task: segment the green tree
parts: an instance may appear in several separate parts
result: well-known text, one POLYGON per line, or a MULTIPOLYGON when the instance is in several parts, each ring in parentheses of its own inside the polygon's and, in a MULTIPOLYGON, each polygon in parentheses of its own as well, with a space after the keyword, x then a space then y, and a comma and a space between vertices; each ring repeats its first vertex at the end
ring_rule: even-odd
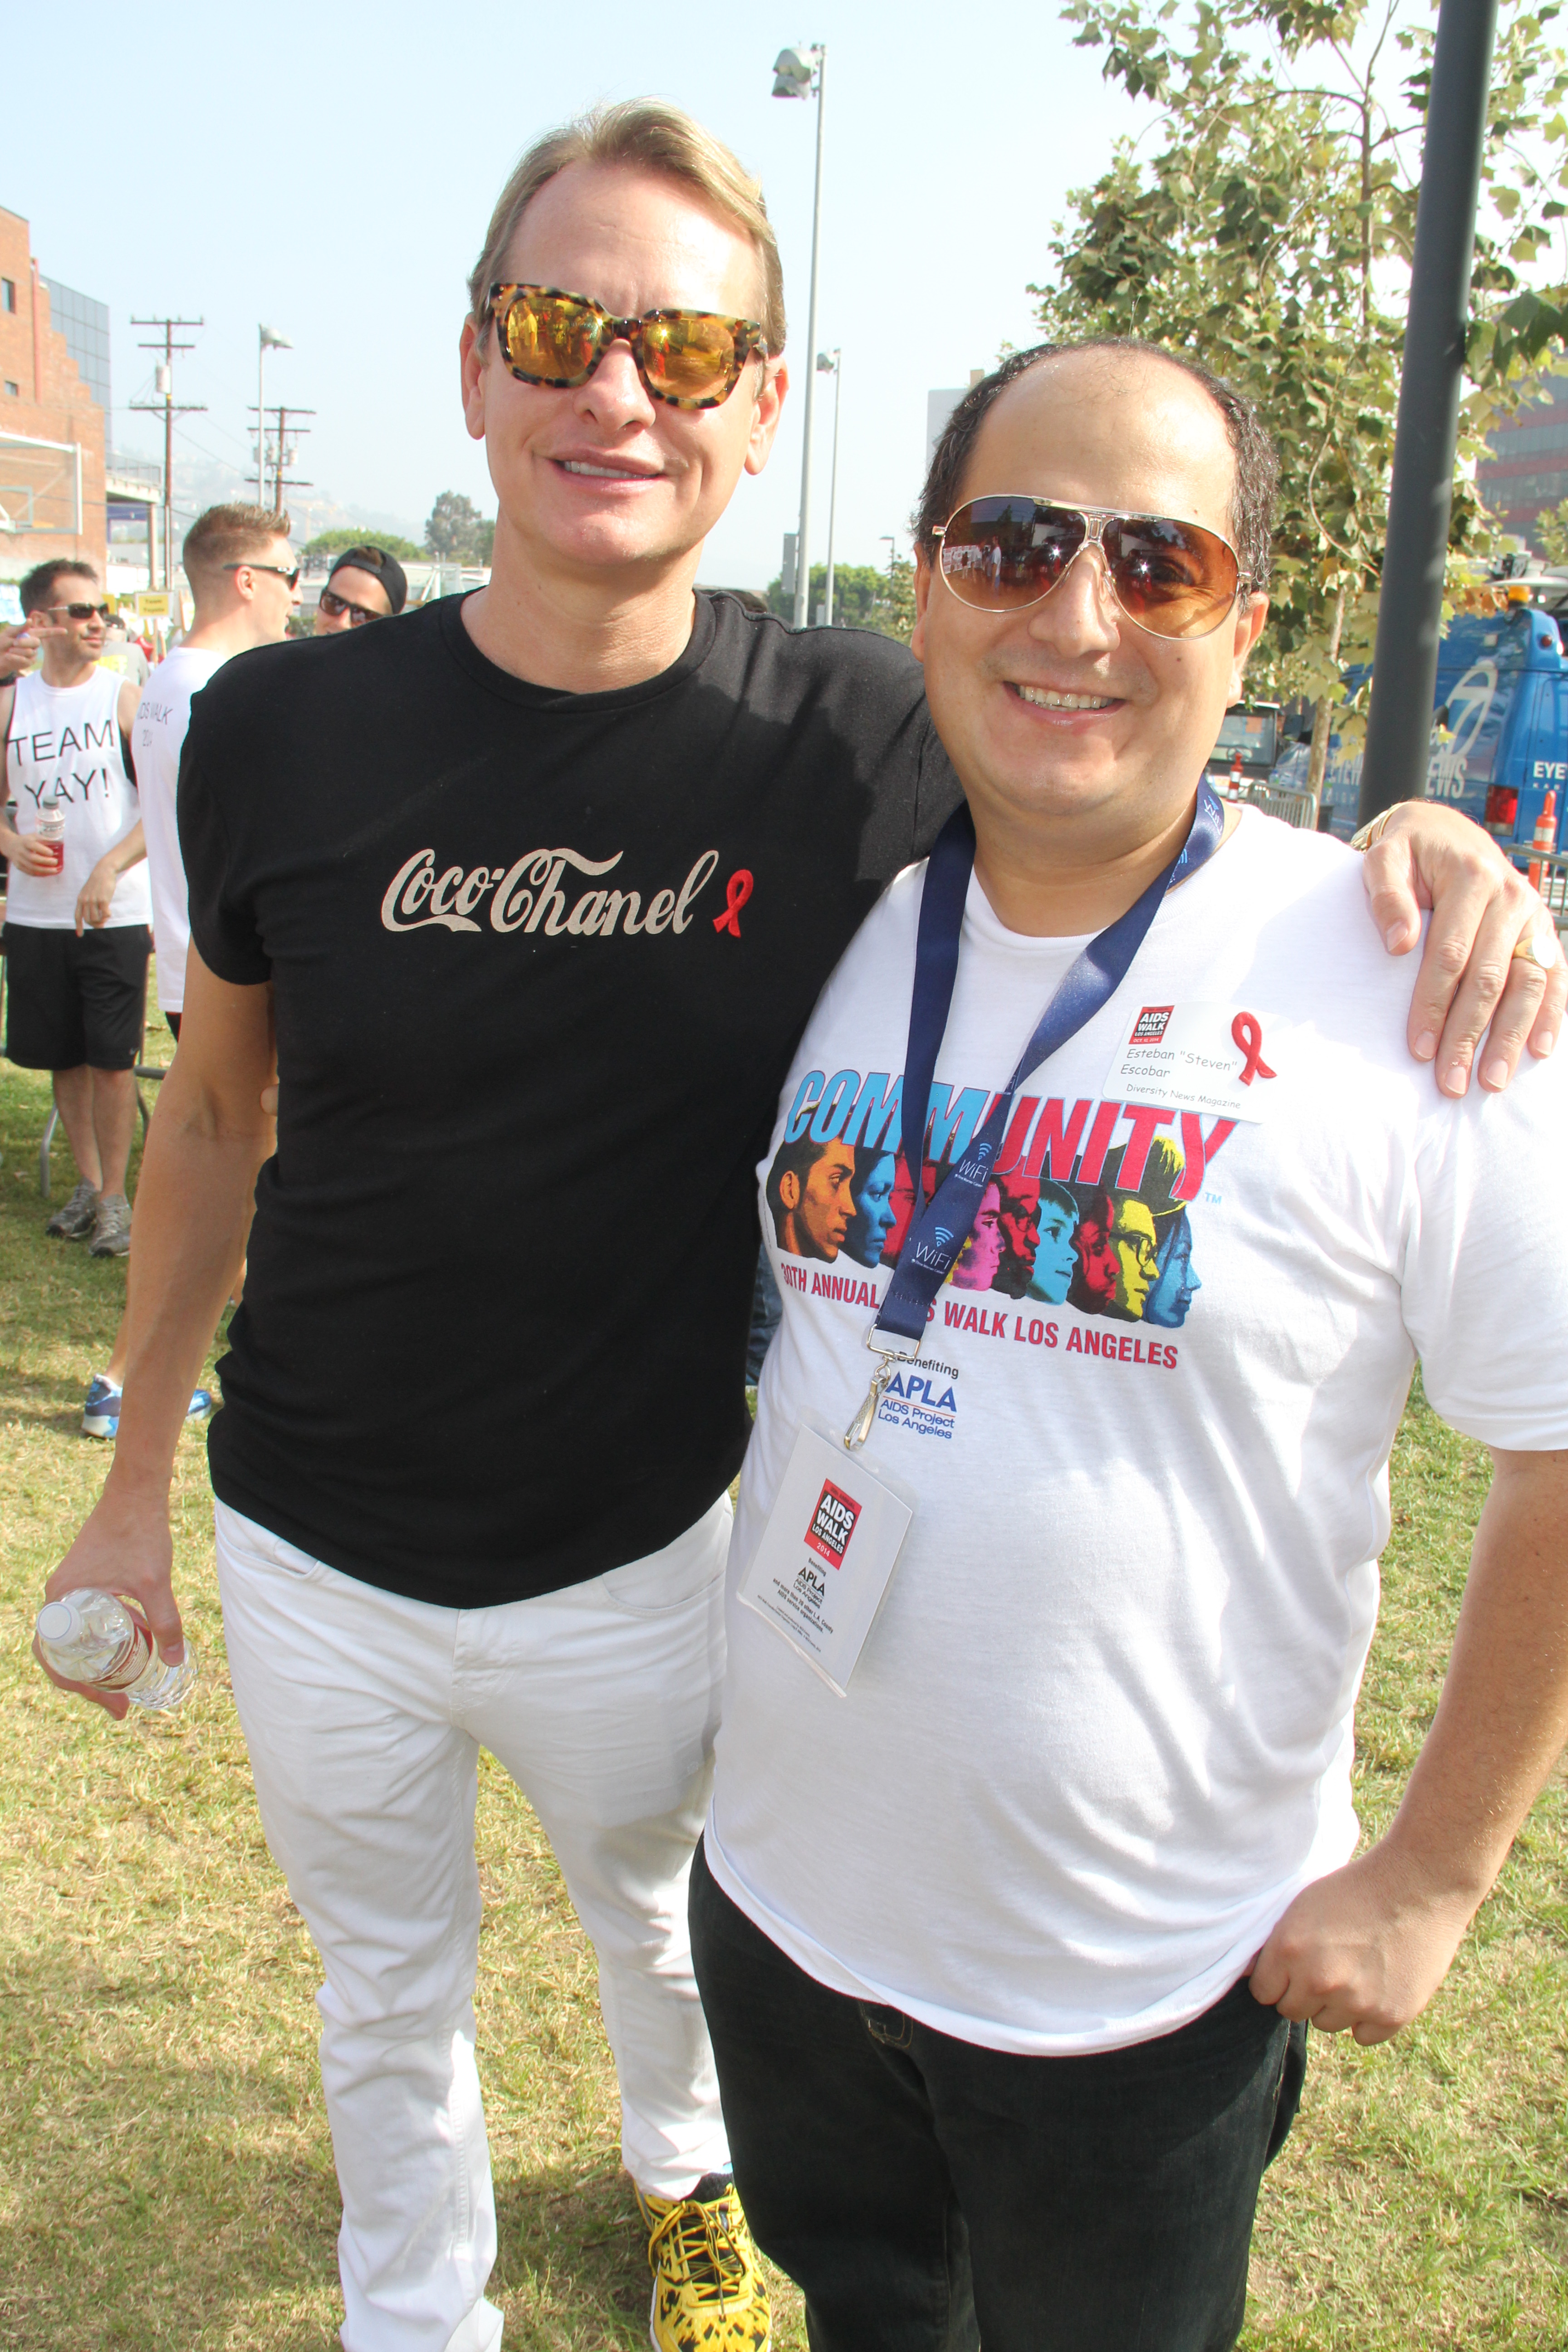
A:
POLYGON ((1564 499, 1554 508, 1542 509, 1536 518, 1531 536, 1545 562, 1560 567, 1568 562, 1568 499, 1564 499))
MULTIPOLYGON (((863 626, 875 625, 870 614, 887 583, 874 566, 835 564, 834 618, 836 625, 863 626)), ((785 597, 780 574, 769 585, 766 595, 770 610, 784 620, 793 618, 793 596, 785 597)), ((813 614, 826 600, 826 564, 815 564, 811 569, 808 613, 813 614)))
MULTIPOLYGON (((897 561, 889 573, 869 565, 835 565, 834 625, 869 628, 908 642, 913 625, 913 566, 897 561)), ((770 583, 765 593, 770 611, 787 621, 793 618, 793 595, 785 596, 780 574, 770 583)), ((811 568, 807 612, 814 614, 826 602, 826 566, 821 563, 811 568)))
POLYGON ((308 542, 301 551, 307 557, 334 557, 348 548, 359 545, 375 545, 402 562, 424 561, 425 551, 405 537, 368 527, 341 527, 319 533, 308 542))
POLYGON ((437 495, 426 527, 426 552, 444 562, 479 564, 490 562, 495 524, 484 519, 468 497, 447 489, 437 495))
MULTIPOLYGON (((1371 657, 1433 32, 1353 0, 1239 0, 1223 12, 1209 0, 1068 0, 1079 46, 1105 51, 1104 77, 1156 110, 1151 136, 1121 142, 1095 185, 1074 192, 1051 245, 1050 282, 1032 289, 1047 337, 1131 333, 1192 353, 1255 398, 1280 445, 1282 466, 1270 630, 1254 668, 1260 687, 1316 700, 1311 782, 1320 788, 1332 724, 1359 732, 1360 712, 1342 702, 1342 662, 1371 657)), ((1449 542, 1456 557, 1489 552, 1495 543, 1465 462, 1480 453, 1485 430, 1518 403, 1533 361, 1568 328, 1568 286, 1526 284, 1562 232, 1568 64, 1543 34, 1559 7, 1503 0, 1492 77, 1467 354, 1468 379, 1449 542)))

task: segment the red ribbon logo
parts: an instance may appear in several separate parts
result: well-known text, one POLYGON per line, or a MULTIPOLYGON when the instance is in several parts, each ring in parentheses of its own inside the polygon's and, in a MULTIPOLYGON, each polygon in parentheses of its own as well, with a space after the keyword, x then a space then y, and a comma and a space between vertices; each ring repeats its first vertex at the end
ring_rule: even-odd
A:
POLYGON ((1257 1016, 1242 1011, 1234 1017, 1231 1029, 1232 1040, 1247 1057, 1239 1078, 1244 1085, 1250 1085, 1256 1076, 1270 1080, 1278 1074, 1261 1059, 1262 1029, 1257 1016))
POLYGON ((752 874, 748 869, 740 869, 731 875, 727 885, 727 903, 725 911, 712 919, 716 932, 728 931, 738 940, 742 935, 738 914, 752 894, 754 886, 752 874))

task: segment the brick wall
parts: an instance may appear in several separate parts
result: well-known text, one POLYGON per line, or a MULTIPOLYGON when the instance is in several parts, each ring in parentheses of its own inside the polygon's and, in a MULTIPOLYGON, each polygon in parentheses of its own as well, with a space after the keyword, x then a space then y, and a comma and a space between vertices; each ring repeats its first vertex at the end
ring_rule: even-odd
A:
POLYGON ((0 531, 0 578, 16 579, 35 563, 58 556, 86 557, 103 577, 106 557, 105 464, 107 418, 80 378, 62 336, 50 326, 47 293, 39 283, 26 220, 0 208, 0 504, 18 529, 0 531), (21 442, 73 444, 71 452, 17 446, 10 436, 21 442), (79 448, 81 499, 77 529, 71 528, 79 448), (19 528, 26 522, 30 491, 34 529, 19 528))

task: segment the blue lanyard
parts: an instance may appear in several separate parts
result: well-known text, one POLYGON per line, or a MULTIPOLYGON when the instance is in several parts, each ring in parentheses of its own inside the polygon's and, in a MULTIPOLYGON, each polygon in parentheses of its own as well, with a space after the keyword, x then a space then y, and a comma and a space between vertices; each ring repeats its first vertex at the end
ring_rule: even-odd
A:
MULTIPOLYGON (((901 1137, 918 1207, 867 1344, 892 1357, 912 1353, 926 1331, 931 1304, 963 1250, 987 1188, 1017 1089, 1039 1064, 1062 1047, 1105 1006, 1125 978, 1170 886, 1197 871, 1216 850, 1224 835, 1225 809, 1205 781, 1184 848, 1126 912, 1082 950, 1055 991, 1006 1085, 966 1152, 923 1210, 923 1150, 935 1064, 951 1007, 975 838, 968 806, 962 803, 943 826, 930 856, 923 886, 901 1102, 901 1137)), ((845 1440, 850 1444, 865 1409, 845 1440)))

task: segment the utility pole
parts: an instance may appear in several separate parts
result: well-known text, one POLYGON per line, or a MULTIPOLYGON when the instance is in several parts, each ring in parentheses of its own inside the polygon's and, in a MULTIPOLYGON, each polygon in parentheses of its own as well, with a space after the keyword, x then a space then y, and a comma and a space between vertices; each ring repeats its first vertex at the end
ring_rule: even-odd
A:
POLYGON ((1358 814, 1363 824, 1398 801, 1426 797, 1476 215, 1486 121, 1497 0, 1441 0, 1429 89, 1371 695, 1358 814))
POLYGON ((130 404, 135 411, 163 415, 164 429, 163 586, 171 591, 174 583, 173 417, 176 415, 205 413, 205 404, 175 404, 173 396, 173 359, 176 353, 193 351, 194 345, 174 341, 175 330, 204 327, 205 319, 191 320, 181 318, 139 317, 133 315, 130 323, 151 325, 163 331, 163 341, 143 342, 138 347, 163 353, 154 373, 156 401, 130 404))
MULTIPOLYGON (((289 419, 316 415, 312 408, 294 407, 280 404, 264 412, 254 412, 258 414, 258 485, 263 482, 267 456, 265 442, 265 421, 267 414, 275 416, 277 421, 277 438, 272 446, 273 496, 271 503, 274 510, 282 509, 284 489, 314 486, 309 480, 288 475, 286 470, 296 451, 287 439, 290 430, 299 437, 309 433, 309 427, 289 426, 289 419)), ((258 495, 258 503, 265 503, 264 499, 258 495)))
POLYGON ((773 98, 810 100, 815 95, 817 106, 811 268, 805 385, 805 407, 800 511, 797 531, 797 562, 793 625, 798 629, 807 625, 809 587, 809 525, 816 372, 810 362, 816 347, 823 182, 826 44, 819 43, 812 47, 782 50, 774 64, 773 98))

